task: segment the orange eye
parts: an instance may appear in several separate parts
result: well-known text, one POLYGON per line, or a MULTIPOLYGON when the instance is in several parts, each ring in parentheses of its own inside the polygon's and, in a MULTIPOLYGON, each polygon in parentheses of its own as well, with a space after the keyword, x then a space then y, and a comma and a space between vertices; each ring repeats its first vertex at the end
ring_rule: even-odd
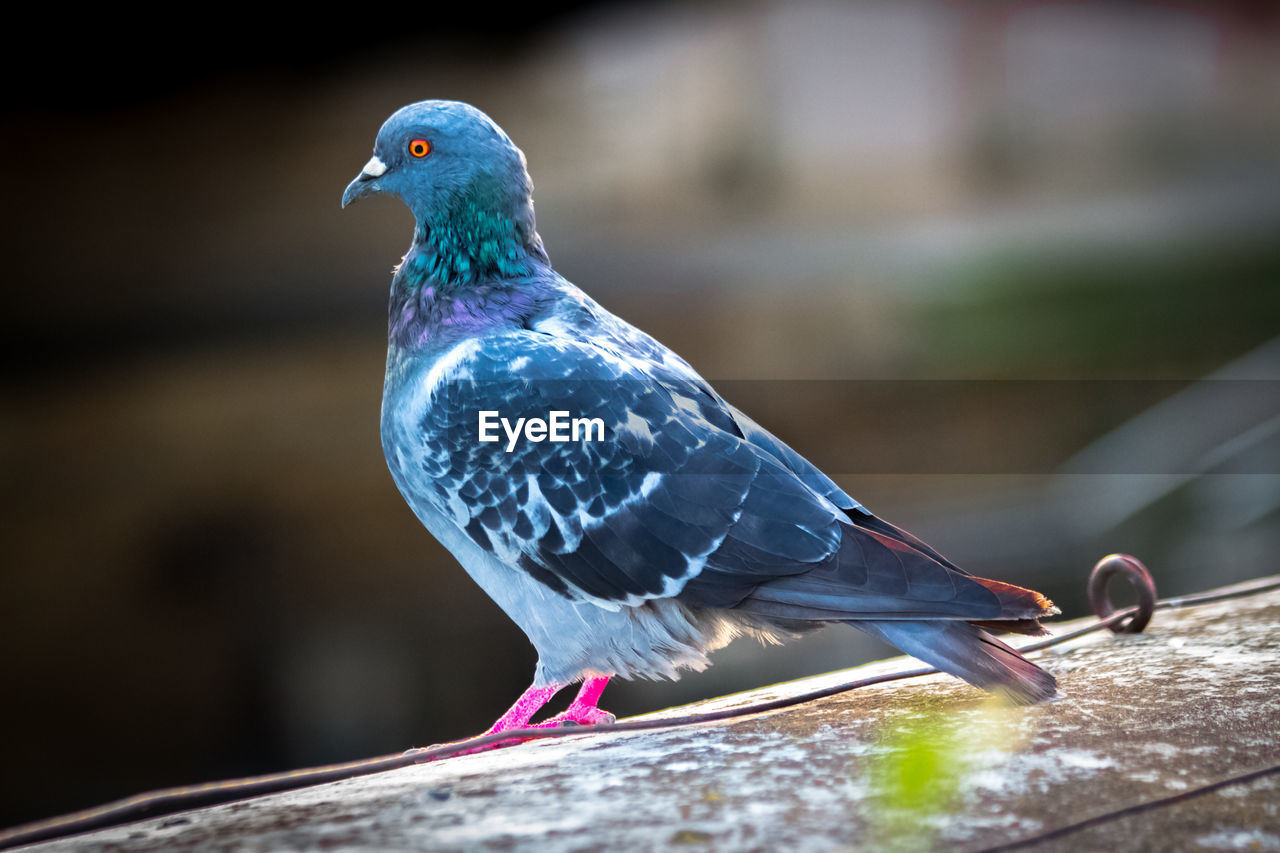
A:
POLYGON ((430 151, 431 147, 427 140, 423 139, 414 139, 409 143, 408 148, 410 154, 416 158, 421 158, 427 155, 430 151))

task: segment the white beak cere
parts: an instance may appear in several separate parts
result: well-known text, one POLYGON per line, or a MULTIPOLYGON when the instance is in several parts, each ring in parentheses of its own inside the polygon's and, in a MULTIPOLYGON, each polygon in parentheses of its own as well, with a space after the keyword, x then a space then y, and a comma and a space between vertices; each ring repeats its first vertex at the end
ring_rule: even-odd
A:
POLYGON ((388 167, 375 154, 365 165, 362 170, 363 174, 373 177, 378 177, 384 174, 388 167))

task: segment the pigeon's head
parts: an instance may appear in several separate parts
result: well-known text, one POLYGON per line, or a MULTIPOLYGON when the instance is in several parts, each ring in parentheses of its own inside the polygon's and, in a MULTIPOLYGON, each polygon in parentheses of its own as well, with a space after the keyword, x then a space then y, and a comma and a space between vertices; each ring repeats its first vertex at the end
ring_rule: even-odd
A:
POLYGON ((497 246, 508 255, 512 247, 541 251, 534 220, 531 183, 524 156, 502 129, 480 110, 459 101, 428 100, 408 105, 391 114, 378 132, 372 157, 346 189, 341 200, 343 207, 362 197, 384 192, 401 198, 417 219, 417 239, 474 261, 497 246))

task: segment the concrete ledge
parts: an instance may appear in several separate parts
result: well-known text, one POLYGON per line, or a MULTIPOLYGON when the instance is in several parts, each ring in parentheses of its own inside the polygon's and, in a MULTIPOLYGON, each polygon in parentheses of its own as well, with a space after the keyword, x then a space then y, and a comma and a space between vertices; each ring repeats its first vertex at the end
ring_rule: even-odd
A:
MULTIPOLYGON (((30 850, 510 850, 573 851, 655 849, 771 850, 918 849, 933 844, 966 851, 986 848, 1280 763, 1280 590, 1183 610, 1158 611, 1145 634, 1122 636, 1099 632, 1033 655, 1059 678, 1063 698, 1032 708, 1004 708, 958 680, 938 675, 870 687, 783 711, 677 730, 574 737, 547 741, 178 814, 26 848, 30 850)), ((1280 773, 1035 845, 1034 850, 1280 850, 1280 773)), ((737 705, 919 664, 900 658, 652 715, 737 705)), ((1056 634, 1092 620, 1053 625, 1056 634)))

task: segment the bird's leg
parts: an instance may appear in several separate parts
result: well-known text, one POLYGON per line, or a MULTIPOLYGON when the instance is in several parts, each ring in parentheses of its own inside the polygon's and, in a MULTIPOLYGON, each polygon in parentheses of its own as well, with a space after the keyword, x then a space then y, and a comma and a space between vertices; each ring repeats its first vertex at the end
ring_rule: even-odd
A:
MULTIPOLYGON (((432 746, 458 745, 477 738, 502 732, 529 727, 529 721, 554 695, 566 685, 562 683, 554 683, 543 687, 530 686, 504 714, 486 731, 480 735, 450 744, 437 744, 432 746)), ((525 739, 513 738, 453 753, 457 755, 468 755, 521 743, 525 739)))
POLYGON ((597 707, 601 695, 610 680, 610 676, 587 676, 578 693, 566 710, 535 727, 557 727, 566 723, 583 725, 610 724, 615 722, 616 716, 597 707))
POLYGON ((530 686, 511 707, 484 734, 491 734, 526 727, 532 718, 565 684, 561 683, 554 683, 543 687, 530 686))
MULTIPOLYGON (((531 725, 529 721, 566 684, 556 683, 541 687, 530 686, 519 698, 488 730, 478 737, 524 728, 554 728, 565 724, 580 725, 612 724, 616 716, 597 707, 600 698, 611 676, 588 676, 579 691, 566 710, 541 723, 531 725)), ((517 744, 526 740, 517 737, 453 753, 457 755, 467 755, 517 744)))

